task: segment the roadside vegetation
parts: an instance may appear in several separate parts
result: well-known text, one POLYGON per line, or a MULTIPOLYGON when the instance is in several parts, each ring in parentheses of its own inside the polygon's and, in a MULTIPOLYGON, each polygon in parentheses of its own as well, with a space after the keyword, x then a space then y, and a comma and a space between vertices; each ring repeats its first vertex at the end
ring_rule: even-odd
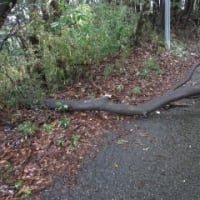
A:
MULTIPOLYGON (((2 83, 1 91, 1 102, 10 106, 15 106, 21 103, 26 103, 35 104, 45 93, 56 92, 68 85, 73 83, 83 77, 92 79, 92 65, 99 63, 119 54, 126 56, 130 53, 131 42, 137 22, 138 15, 125 5, 121 6, 105 4, 97 4, 92 5, 86 4, 79 4, 77 5, 65 5, 61 6, 62 14, 60 17, 54 20, 44 21, 41 16, 32 14, 32 18, 26 23, 19 26, 19 32, 15 36, 10 38, 3 46, 0 57, 1 63, 1 70, 0 74, 2 83)), ((106 68, 104 73, 107 77, 112 69, 106 68)))
POLYGON ((39 198, 38 192, 49 186, 55 177, 63 174, 70 177, 68 186, 74 186, 76 176, 80 168, 80 164, 86 156, 94 156, 96 147, 102 142, 102 136, 108 129, 118 129, 117 125, 128 117, 108 114, 104 112, 69 112, 69 108, 58 102, 54 111, 40 106, 41 101, 46 98, 65 99, 89 99, 106 95, 111 96, 115 102, 134 104, 140 103, 162 94, 168 90, 174 82, 182 77, 184 72, 198 59, 199 19, 199 2, 191 5, 191 1, 186 1, 189 8, 182 9, 180 4, 172 4, 173 13, 172 18, 172 23, 176 30, 173 30, 172 50, 166 50, 163 39, 161 7, 158 6, 157 0, 152 8, 148 2, 141 1, 74 3, 66 4, 65 0, 59 0, 49 4, 38 1, 19 1, 14 5, 13 10, 8 9, 8 19, 3 23, 0 15, 0 102, 0 198, 11 199, 27 199, 33 196, 39 198), (190 6, 195 9, 190 13, 190 6), (186 28, 185 35, 181 31, 186 28), (194 34, 190 37, 192 29, 194 34), (180 20, 185 17, 185 22, 180 20))

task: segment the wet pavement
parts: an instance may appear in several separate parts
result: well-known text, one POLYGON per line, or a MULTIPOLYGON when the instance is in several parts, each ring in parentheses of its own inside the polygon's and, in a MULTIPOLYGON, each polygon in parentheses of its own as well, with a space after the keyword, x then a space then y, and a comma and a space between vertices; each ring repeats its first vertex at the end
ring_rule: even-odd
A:
POLYGON ((105 135, 105 143, 100 148, 95 158, 88 160, 83 164, 82 169, 78 177, 78 184, 74 191, 69 189, 63 183, 63 179, 59 178, 55 180, 53 186, 48 190, 41 192, 41 200, 200 200, 200 101, 191 107, 171 109, 167 111, 161 111, 161 114, 153 114, 145 119, 135 120, 129 121, 121 125, 125 133, 111 132, 105 135))

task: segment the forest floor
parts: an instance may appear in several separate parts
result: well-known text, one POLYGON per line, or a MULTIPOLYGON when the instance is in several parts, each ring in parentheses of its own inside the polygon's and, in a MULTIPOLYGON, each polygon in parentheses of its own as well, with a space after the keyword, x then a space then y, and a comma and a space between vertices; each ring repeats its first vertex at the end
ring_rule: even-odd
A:
MULTIPOLYGON (((121 127, 117 125, 131 117, 116 115, 98 111, 90 112, 68 112, 64 113, 60 112, 41 109, 27 109, 23 108, 16 110, 3 110, 0 115, 4 122, 0 125, 0 199, 19 199, 27 198, 33 194, 46 188, 51 185, 53 179, 64 174, 69 176, 70 178, 66 184, 73 187, 76 183, 76 175, 78 174, 82 161, 87 157, 93 157, 102 141, 102 136, 109 130, 115 130, 121 127), (36 131, 27 137, 19 131, 19 125, 29 121, 33 122, 37 127, 36 131)), ((121 58, 117 57, 99 64, 92 67, 92 81, 83 79, 68 87, 58 94, 49 96, 50 98, 61 99, 89 99, 106 95, 110 95, 113 101, 134 104, 142 103, 165 93, 174 84, 183 77, 186 71, 190 69, 192 65, 198 62, 200 57, 200 50, 196 45, 196 49, 184 51, 180 49, 177 51, 164 51, 156 56, 153 44, 145 44, 143 47, 134 49, 128 58, 121 58), (178 51, 179 55, 175 55, 178 51)), ((25 127, 25 129, 35 129, 32 127, 25 127)), ((36 195, 35 199, 40 199, 36 195)))

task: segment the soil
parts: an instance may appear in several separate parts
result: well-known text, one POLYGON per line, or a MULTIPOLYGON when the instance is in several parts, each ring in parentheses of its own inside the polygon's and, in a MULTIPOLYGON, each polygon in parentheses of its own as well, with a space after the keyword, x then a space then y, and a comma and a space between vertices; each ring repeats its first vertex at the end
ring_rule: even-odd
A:
MULTIPOLYGON (((2 119, 0 130, 0 199, 11 199, 28 198, 33 195, 35 199, 40 199, 39 192, 50 186, 55 178, 64 175, 67 177, 65 184, 72 188, 76 185, 77 175, 80 169, 81 164, 87 157, 94 157, 103 141, 103 135, 111 130, 120 130, 119 124, 130 119, 130 117, 109 114, 105 112, 68 112, 64 113, 36 108, 32 109, 21 108, 17 110, 9 110, 3 109, 0 114, 2 119), (19 125, 28 121, 33 122, 37 127, 37 131, 28 137, 26 137, 18 131, 19 125)), ((61 93, 49 97, 59 99, 88 99, 105 95, 111 95, 113 101, 134 104, 140 103, 152 99, 153 97, 162 95, 190 69, 192 65, 197 62, 200 56, 198 48, 188 52, 187 56, 179 57, 168 51, 164 51, 158 55, 155 51, 152 44, 145 44, 143 47, 134 49, 128 58, 119 58, 117 57, 94 66, 92 66, 92 75, 91 80, 85 79, 81 79, 74 84, 65 88, 61 93), (154 69, 149 66, 148 73, 144 73, 145 67, 156 57, 158 63, 159 69, 154 69)), ((137 119, 137 115, 131 119, 137 119)))

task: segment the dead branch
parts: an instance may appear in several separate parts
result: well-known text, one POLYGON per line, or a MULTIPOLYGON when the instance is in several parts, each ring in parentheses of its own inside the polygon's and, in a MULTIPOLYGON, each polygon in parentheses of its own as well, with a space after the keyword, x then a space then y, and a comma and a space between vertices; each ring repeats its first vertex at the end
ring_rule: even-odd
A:
POLYGON ((113 103, 110 99, 110 98, 106 96, 99 98, 87 100, 60 100, 49 99, 44 102, 45 106, 49 108, 50 109, 57 109, 58 105, 63 107, 67 107, 69 111, 104 111, 117 114, 124 115, 144 115, 144 116, 160 108, 165 105, 183 98, 199 95, 200 93, 200 87, 196 86, 192 87, 187 86, 181 87, 191 79, 194 72, 200 65, 200 63, 197 64, 192 67, 192 68, 191 72, 179 83, 169 92, 168 91, 165 95, 158 97, 157 97, 147 102, 139 104, 135 106, 127 104, 119 103, 113 103))
POLYGON ((189 73, 185 76, 185 78, 178 82, 172 89, 173 90, 175 90, 179 88, 189 81, 192 77, 192 76, 197 68, 200 66, 200 63, 196 63, 198 64, 194 64, 191 69, 189 73))
POLYGON ((69 111, 91 111, 95 110, 100 111, 107 111, 107 112, 119 114, 124 115, 146 115, 151 112, 169 103, 189 96, 193 96, 199 94, 200 94, 200 88, 198 87, 194 87, 192 88, 182 88, 177 90, 173 92, 168 95, 164 95, 160 97, 155 98, 145 103, 139 104, 135 106, 126 104, 114 103, 111 102, 108 97, 104 97, 95 99, 87 100, 61 100, 61 101, 50 99, 45 101, 45 105, 50 109, 54 109, 58 108, 57 104, 61 104, 63 107, 67 106, 69 111))

